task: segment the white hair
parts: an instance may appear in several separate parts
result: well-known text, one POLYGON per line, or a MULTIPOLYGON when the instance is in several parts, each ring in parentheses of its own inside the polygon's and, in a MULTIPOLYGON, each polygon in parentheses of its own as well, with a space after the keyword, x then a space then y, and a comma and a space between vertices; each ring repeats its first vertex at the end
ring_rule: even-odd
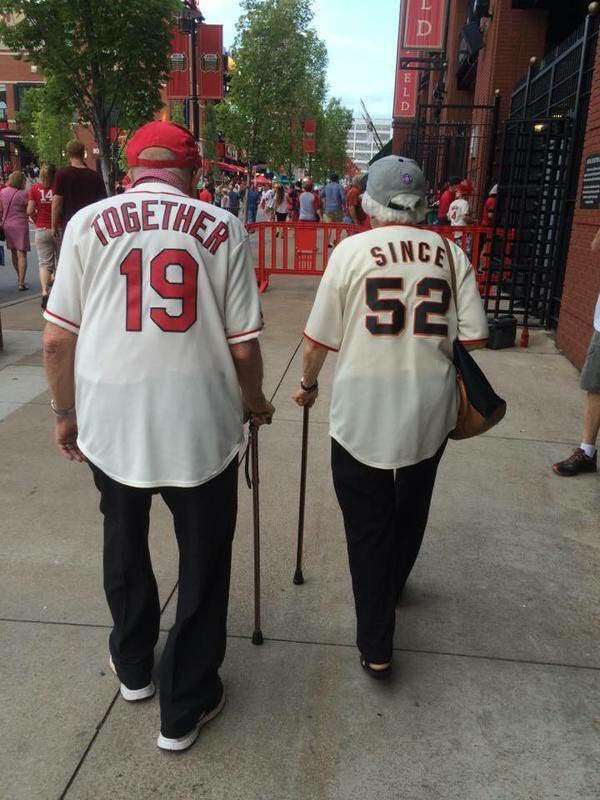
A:
POLYGON ((370 217, 381 223, 414 224, 418 224, 424 220, 428 211, 428 206, 425 198, 418 202, 414 209, 395 209, 384 206, 364 192, 361 203, 364 212, 370 217))

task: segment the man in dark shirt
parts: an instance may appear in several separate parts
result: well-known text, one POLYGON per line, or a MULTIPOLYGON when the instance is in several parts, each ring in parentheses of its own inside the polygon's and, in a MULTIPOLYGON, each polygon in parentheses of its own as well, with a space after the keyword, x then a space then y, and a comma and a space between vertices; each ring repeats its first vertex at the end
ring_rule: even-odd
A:
POLYGON ((229 212, 236 216, 239 214, 240 200, 239 186, 236 184, 235 188, 229 192, 229 212))
POLYGON ((84 161, 85 151, 83 143, 78 140, 71 140, 67 145, 67 154, 69 158, 69 166, 59 169, 56 175, 54 193, 52 203, 52 231, 55 236, 59 236, 61 218, 64 226, 77 211, 84 207, 101 199, 106 198, 107 194, 103 179, 97 172, 87 167, 84 161))

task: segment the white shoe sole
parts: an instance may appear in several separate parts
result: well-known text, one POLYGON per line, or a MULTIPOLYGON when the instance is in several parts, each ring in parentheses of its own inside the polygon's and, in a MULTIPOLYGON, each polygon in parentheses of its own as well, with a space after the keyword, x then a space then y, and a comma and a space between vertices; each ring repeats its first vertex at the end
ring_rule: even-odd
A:
MULTIPOLYGON (((120 681, 120 691, 122 698, 129 702, 134 702, 150 698, 155 694, 155 687, 152 681, 147 686, 140 689, 133 690, 128 688, 120 681)), ((118 677, 114 663, 111 656, 109 658, 109 665, 113 673, 118 677)))
POLYGON ((203 716, 194 728, 187 734, 180 738, 169 738, 159 734, 157 741, 157 746, 161 749, 168 751, 182 751, 188 749, 195 742, 199 735, 202 728, 219 714, 222 710, 225 704, 225 692, 223 692, 220 702, 213 710, 203 716))

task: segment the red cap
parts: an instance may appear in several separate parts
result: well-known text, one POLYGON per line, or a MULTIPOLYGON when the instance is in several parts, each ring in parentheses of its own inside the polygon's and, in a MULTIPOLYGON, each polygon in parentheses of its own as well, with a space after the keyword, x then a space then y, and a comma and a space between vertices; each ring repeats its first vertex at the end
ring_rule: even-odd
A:
POLYGON ((159 121, 153 121, 139 128, 126 146, 127 163, 131 167, 137 166, 159 168, 180 167, 180 168, 201 166, 202 160, 196 142, 191 132, 184 127, 174 123, 159 121), (153 160, 140 158, 139 154, 147 148, 156 147, 170 150, 176 158, 168 160, 153 160))

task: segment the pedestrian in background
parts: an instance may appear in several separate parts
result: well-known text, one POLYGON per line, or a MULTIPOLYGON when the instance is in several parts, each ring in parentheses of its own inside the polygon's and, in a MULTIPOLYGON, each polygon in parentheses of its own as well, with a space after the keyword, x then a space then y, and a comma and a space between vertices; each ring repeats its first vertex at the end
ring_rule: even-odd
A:
POLYGON ((459 177, 455 176, 450 178, 440 196, 438 204, 437 220, 436 224, 441 225, 449 225, 448 212, 451 204, 456 198, 456 192, 462 179, 459 177))
POLYGON ((275 193, 272 187, 267 187, 263 194, 261 204, 266 217, 266 221, 270 222, 274 220, 274 211, 275 193))
POLYGON ((497 203, 498 186, 496 183, 490 190, 488 197, 484 204, 482 215, 481 225, 484 227, 493 227, 495 214, 497 203))
POLYGON ((276 218, 278 222, 284 222, 287 220, 288 210, 288 201, 284 187, 282 184, 278 184, 275 191, 275 202, 274 206, 275 210, 276 218))
POLYGON ((37 251, 40 282, 42 291, 41 304, 42 308, 46 308, 49 291, 55 276, 60 244, 60 240, 54 237, 52 230, 51 212, 54 182, 56 174, 56 167, 52 164, 43 164, 40 174, 41 182, 33 185, 29 190, 27 212, 29 217, 34 223, 36 228, 35 241, 37 251))
POLYGON ((213 200, 213 196, 208 187, 208 183, 203 183, 201 190, 199 193, 198 198, 200 200, 207 203, 212 204, 213 200))
POLYGON ((342 221, 345 196, 336 173, 331 173, 329 177, 329 181, 321 191, 320 195, 323 202, 323 221, 326 223, 338 223, 342 221))
POLYGON ((313 188, 313 183, 308 179, 304 181, 303 190, 299 196, 299 221, 317 221, 318 219, 316 204, 316 197, 313 188))
MULTIPOLYGON (((345 201, 345 196, 336 173, 330 173, 329 181, 321 191, 320 195, 323 206, 322 220, 326 223, 341 223, 343 218, 343 209, 345 201)), ((328 247, 332 249, 333 245, 331 238, 331 234, 328 234, 328 247)))
POLYGON ((289 201, 290 209, 289 214, 291 222, 297 222, 299 219, 300 208, 299 207, 299 198, 302 191, 302 182, 298 180, 289 192, 289 201))
POLYGON ((363 229, 368 221, 367 216, 362 208, 361 201, 362 194, 364 193, 366 186, 367 174, 355 176, 347 192, 346 200, 348 215, 352 223, 361 226, 363 229))
POLYGON ((228 210, 229 206, 229 190, 230 192, 229 185, 225 184, 221 187, 220 194, 220 201, 221 199, 220 205, 222 209, 228 210))
POLYGON ((228 209, 230 213, 237 217, 239 214, 240 202, 239 185, 237 184, 229 191, 228 202, 228 209))
POLYGON ((27 266, 27 253, 30 249, 29 224, 27 213, 27 194, 25 190, 26 181, 24 173, 20 171, 14 171, 9 175, 7 184, 0 192, 0 223, 4 229, 7 248, 11 253, 13 267, 17 275, 17 286, 19 291, 25 291, 30 287, 25 282, 27 266))
POLYGON ((452 348, 457 337, 469 349, 485 346, 488 325, 472 267, 463 252, 431 230, 417 228, 427 214, 425 177, 413 160, 391 155, 375 162, 370 168, 362 203, 374 229, 344 239, 334 252, 323 275, 305 330, 302 379, 293 397, 298 405, 312 407, 318 395, 318 375, 330 350, 338 353, 330 411, 331 458, 334 486, 344 519, 357 617, 357 643, 362 667, 375 678, 390 673, 397 601, 415 561, 426 527, 437 471, 450 432, 456 425, 459 404, 452 348), (457 296, 452 297, 451 257, 455 268, 457 296))
MULTIPOLYGON (((593 325, 593 332, 585 362, 581 374, 581 387, 586 393, 584 405, 582 440, 580 446, 576 448, 568 458, 560 462, 555 463, 552 468, 554 473, 563 477, 570 477, 585 473, 597 471, 597 441, 600 430, 600 293, 596 304, 593 325)), ((600 228, 591 243, 592 252, 600 254, 600 228)))
POLYGON ((258 207, 260 199, 260 194, 254 183, 251 183, 248 190, 246 213, 246 223, 252 224, 256 222, 258 207))
POLYGON ((68 142, 66 150, 69 161, 69 166, 59 169, 56 174, 54 191, 52 203, 52 231, 55 238, 60 238, 61 224, 65 227, 73 215, 82 208, 107 196, 105 185, 101 175, 85 165, 85 147, 81 141, 75 139, 68 142))

